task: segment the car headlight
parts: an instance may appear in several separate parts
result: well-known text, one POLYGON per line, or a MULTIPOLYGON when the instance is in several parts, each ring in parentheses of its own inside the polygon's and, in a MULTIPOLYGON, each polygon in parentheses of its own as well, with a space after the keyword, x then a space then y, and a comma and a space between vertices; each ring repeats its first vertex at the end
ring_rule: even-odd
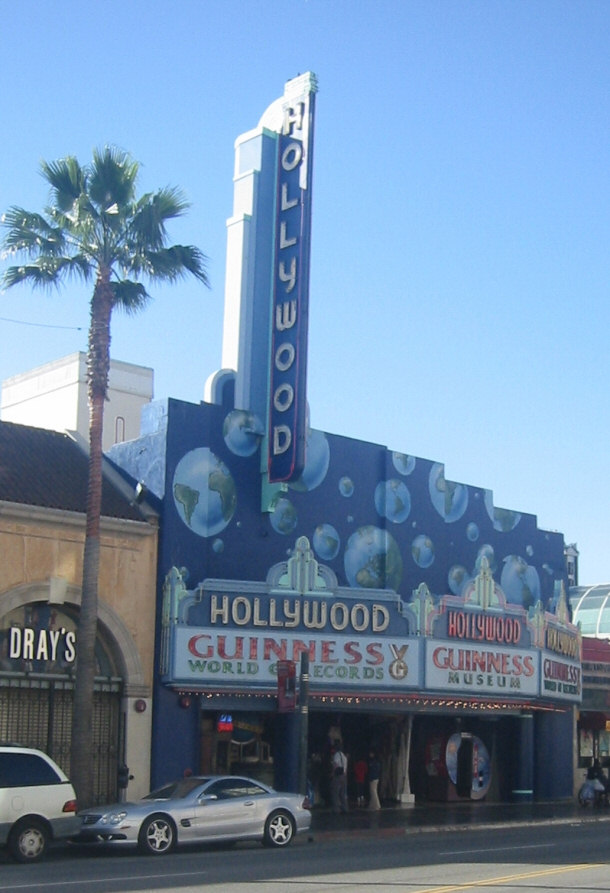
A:
POLYGON ((127 811, 119 811, 121 812, 116 812, 104 814, 101 819, 101 823, 111 825, 118 825, 125 819, 127 815, 127 811))

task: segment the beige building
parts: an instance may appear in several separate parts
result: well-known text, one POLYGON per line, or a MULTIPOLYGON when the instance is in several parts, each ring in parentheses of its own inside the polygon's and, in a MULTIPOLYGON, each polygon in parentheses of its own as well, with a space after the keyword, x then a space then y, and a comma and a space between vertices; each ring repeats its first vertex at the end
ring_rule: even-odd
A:
MULTIPOLYGON (((73 675, 78 655, 77 627, 81 593, 87 475, 87 456, 70 435, 1 421, 0 434, 0 740, 13 740, 48 751, 69 773, 73 675)), ((157 540, 157 515, 153 507, 136 499, 134 489, 108 467, 104 472, 96 679, 94 705, 96 746, 93 755, 97 801, 108 802, 123 794, 118 786, 118 768, 125 762, 132 776, 127 794, 131 800, 149 790, 157 540)))
MULTIPOLYGON (((0 398, 0 416, 2 420, 60 431, 76 431, 87 441, 89 422, 86 353, 78 352, 3 380, 0 398)), ((140 435, 140 418, 142 407, 151 401, 153 396, 154 374, 150 368, 111 359, 109 377, 108 395, 104 415, 103 450, 107 451, 114 444, 134 439, 140 435)))

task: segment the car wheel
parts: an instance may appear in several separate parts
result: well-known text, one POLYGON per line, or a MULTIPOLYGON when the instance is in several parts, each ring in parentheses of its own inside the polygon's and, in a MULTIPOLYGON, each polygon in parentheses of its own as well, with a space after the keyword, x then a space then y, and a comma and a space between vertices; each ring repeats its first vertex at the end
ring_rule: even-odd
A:
POLYGON ((169 818, 163 815, 153 815, 144 821, 140 830, 138 840, 140 850, 145 854, 156 855, 162 855, 171 851, 174 847, 176 836, 174 824, 169 818))
POLYGON ((269 815, 265 824, 264 838, 263 843, 268 846, 281 847, 287 846, 291 841, 294 834, 294 825, 292 817, 288 812, 281 810, 277 810, 269 815))
POLYGON ((8 847, 11 854, 16 861, 23 863, 38 861, 45 855, 49 838, 49 832, 43 823, 35 819, 30 820, 24 820, 15 825, 8 838, 8 847))

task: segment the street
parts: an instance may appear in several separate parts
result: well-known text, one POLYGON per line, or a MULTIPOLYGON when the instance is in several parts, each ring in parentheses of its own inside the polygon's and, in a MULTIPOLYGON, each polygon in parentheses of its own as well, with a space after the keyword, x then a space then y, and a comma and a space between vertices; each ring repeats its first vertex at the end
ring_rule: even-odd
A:
POLYGON ((406 834, 402 833, 341 836, 318 835, 309 840, 306 834, 285 850, 268 850, 256 843, 244 843, 229 847, 184 848, 166 857, 144 857, 132 851, 112 851, 103 847, 82 846, 56 847, 44 863, 29 866, 15 865, 3 853, 0 862, 0 889, 5 893, 55 893, 60 890, 78 893, 160 893, 164 891, 227 893, 262 890, 283 893, 322 893, 326 891, 357 893, 369 890, 404 890, 410 893, 434 893, 501 887, 503 891, 544 891, 566 889, 595 893, 610 890, 607 854, 607 823, 576 823, 406 834))

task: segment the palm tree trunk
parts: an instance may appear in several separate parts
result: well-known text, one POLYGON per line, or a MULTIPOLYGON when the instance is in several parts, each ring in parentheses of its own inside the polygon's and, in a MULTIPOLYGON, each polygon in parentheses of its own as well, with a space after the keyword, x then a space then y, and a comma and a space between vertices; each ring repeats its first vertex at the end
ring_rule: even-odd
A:
POLYGON ((71 750, 71 775, 81 809, 94 804, 94 760, 93 700, 96 664, 95 651, 97 628, 99 572, 100 562, 100 528, 102 501, 102 441, 104 405, 107 393, 110 358, 110 323, 113 301, 113 295, 109 280, 109 271, 99 270, 91 305, 88 359, 88 385, 90 420, 89 427, 89 469, 83 566, 82 596, 77 636, 78 647, 73 706, 71 750))

